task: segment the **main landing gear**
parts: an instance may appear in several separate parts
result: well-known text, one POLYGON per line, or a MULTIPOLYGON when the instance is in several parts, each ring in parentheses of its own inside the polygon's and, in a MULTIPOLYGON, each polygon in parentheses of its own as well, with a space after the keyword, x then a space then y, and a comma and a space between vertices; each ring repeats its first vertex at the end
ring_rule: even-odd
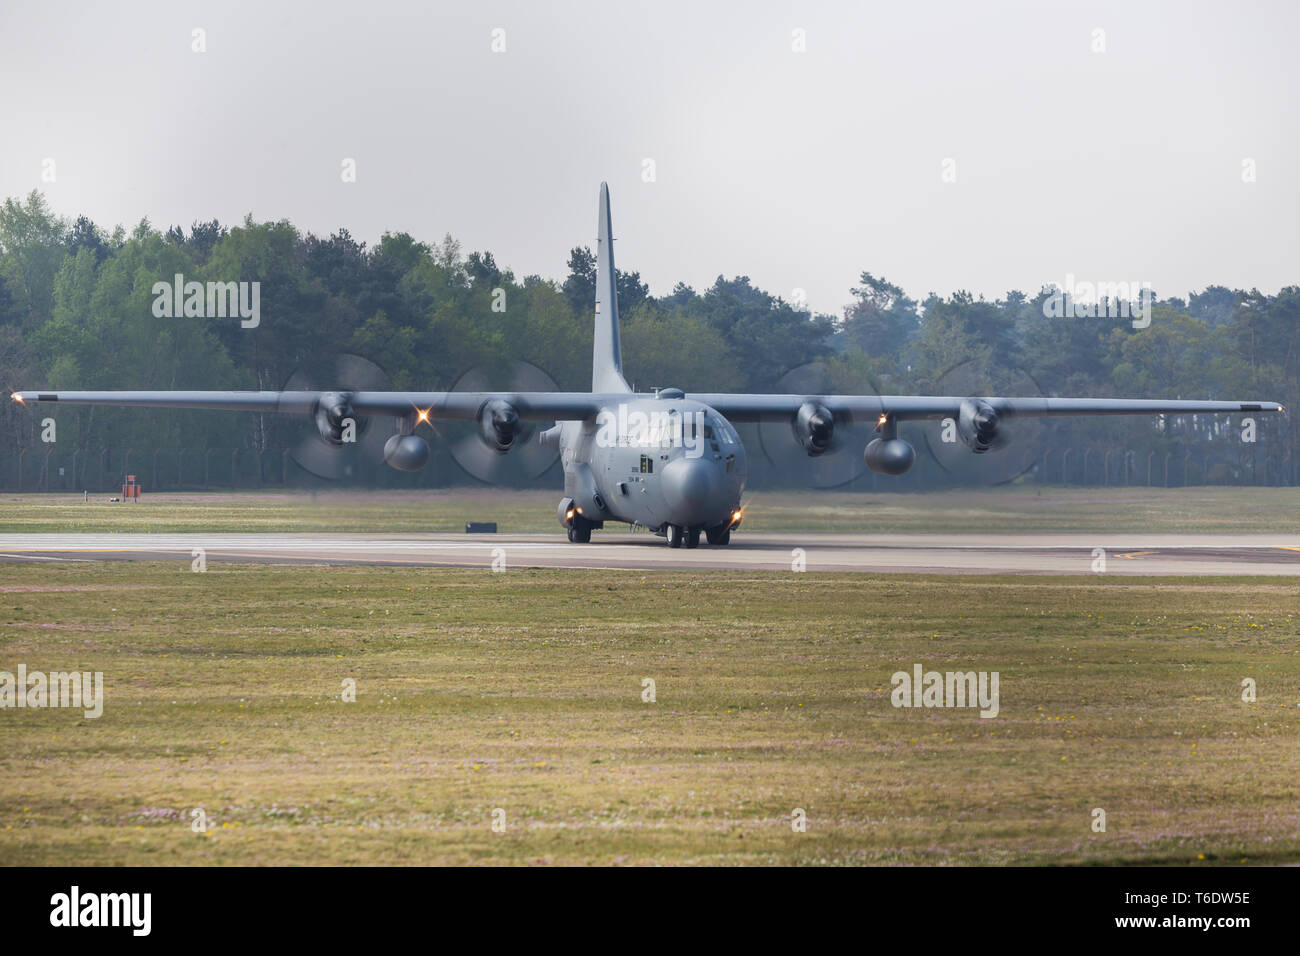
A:
MULTIPOLYGON (((702 529, 687 529, 683 527, 674 525, 665 525, 664 530, 668 547, 675 548, 684 546, 689 549, 695 549, 699 546, 702 529)), ((724 545, 729 542, 730 534, 730 528, 722 529, 708 529, 704 531, 710 544, 719 545, 724 545), (724 533, 715 536, 714 530, 720 530, 724 533)))
POLYGON ((721 525, 706 529, 705 533, 707 541, 710 545, 719 546, 725 546, 729 544, 731 535, 731 525, 721 525))
POLYGON ((592 523, 580 514, 574 514, 567 531, 569 542, 574 543, 589 543, 591 538, 592 523))

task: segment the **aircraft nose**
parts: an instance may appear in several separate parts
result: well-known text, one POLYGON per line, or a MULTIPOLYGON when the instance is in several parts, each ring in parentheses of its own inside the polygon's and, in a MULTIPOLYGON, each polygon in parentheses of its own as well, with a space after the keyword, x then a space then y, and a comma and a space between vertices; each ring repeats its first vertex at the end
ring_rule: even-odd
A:
POLYGON ((673 511, 672 520, 683 525, 694 525, 716 518, 721 497, 722 482, 715 464, 702 458, 687 458, 683 457, 668 462, 663 471, 662 485, 665 501, 673 511))

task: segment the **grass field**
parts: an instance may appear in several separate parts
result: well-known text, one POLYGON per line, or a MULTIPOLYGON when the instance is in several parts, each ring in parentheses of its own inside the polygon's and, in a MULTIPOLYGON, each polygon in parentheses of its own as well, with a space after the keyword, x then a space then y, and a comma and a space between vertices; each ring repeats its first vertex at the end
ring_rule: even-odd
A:
POLYGON ((677 864, 1271 863, 1300 861, 1300 655, 1300 588, 1267 580, 926 577, 765 573, 596 572, 287 567, 126 564, 0 565, 0 670, 103 670, 107 704, 99 720, 68 709, 0 710, 0 864, 654 863, 677 864), (890 705, 890 675, 918 663, 935 670, 998 670, 1001 714, 989 720, 968 709, 896 709, 890 705), (192 833, 191 809, 203 808, 213 828, 192 833), (1258 701, 1241 701, 1242 678, 1258 681, 1258 701), (1107 812, 1106 832, 1091 831, 1094 807, 1107 812), (356 680, 356 702, 340 701, 343 680, 356 680), (791 829, 794 808, 807 811, 807 832, 791 829), (642 679, 655 680, 657 701, 642 702, 642 679), (493 810, 505 811, 506 832, 492 832, 493 810))
MULTIPOLYGON (((746 496, 745 530, 759 532, 1119 532, 1300 532, 1300 488, 1239 488, 1213 487, 1178 489, 1118 488, 1067 489, 1024 487, 932 493, 759 492, 746 496)), ((80 495, 0 494, 0 532, 458 532, 469 521, 497 521, 502 533, 561 532, 554 516, 561 491, 511 491, 499 489, 455 489, 424 492, 331 491, 314 497, 309 493, 145 494, 139 503, 109 503, 105 494, 84 503, 80 495)))

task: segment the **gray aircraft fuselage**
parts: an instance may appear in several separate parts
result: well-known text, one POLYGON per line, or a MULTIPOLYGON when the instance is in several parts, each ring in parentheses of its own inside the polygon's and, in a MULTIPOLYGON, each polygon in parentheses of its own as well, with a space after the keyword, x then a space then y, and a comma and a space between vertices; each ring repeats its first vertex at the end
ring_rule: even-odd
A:
POLYGON ((565 482, 565 496, 558 515, 563 525, 570 508, 597 527, 606 521, 624 522, 663 533, 729 530, 737 524, 747 472, 745 449, 733 426, 716 410, 700 402, 682 398, 679 391, 666 388, 650 399, 629 394, 627 401, 603 408, 594 422, 563 421, 541 436, 542 443, 559 447, 565 482))

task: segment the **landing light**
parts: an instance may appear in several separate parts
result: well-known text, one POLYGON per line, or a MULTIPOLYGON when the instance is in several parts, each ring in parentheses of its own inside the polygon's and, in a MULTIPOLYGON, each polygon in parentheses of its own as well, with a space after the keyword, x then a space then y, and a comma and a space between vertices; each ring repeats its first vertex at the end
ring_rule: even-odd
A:
POLYGON ((431 406, 430 408, 422 409, 417 408, 417 424, 422 422, 427 424, 429 421, 429 417, 431 410, 431 406))
POLYGON ((569 509, 566 513, 566 520, 571 520, 575 513, 573 509, 569 509))
POLYGON ((11 395, 13 400, 21 404, 24 402, 24 398, 22 394, 16 392, 11 395))
POLYGON ((878 425, 883 425, 887 423, 888 419, 887 413, 882 413, 878 420, 878 425))

